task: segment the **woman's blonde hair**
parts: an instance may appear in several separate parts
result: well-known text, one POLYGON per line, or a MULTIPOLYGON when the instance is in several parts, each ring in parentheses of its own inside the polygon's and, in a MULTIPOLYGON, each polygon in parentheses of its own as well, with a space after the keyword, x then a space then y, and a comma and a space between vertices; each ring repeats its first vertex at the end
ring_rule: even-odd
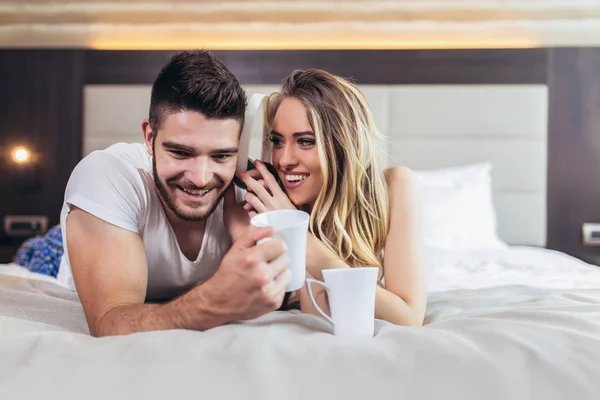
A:
POLYGON ((348 80, 319 69, 295 70, 283 80, 281 91, 272 95, 269 100, 266 117, 270 132, 277 109, 284 98, 292 97, 302 102, 307 111, 307 116, 316 138, 317 147, 323 176, 323 186, 314 204, 310 218, 309 230, 331 250, 350 266, 373 266, 382 267, 381 255, 387 234, 389 222, 389 198, 384 172, 384 154, 380 147, 382 137, 375 127, 374 121, 366 100, 358 88, 348 80))

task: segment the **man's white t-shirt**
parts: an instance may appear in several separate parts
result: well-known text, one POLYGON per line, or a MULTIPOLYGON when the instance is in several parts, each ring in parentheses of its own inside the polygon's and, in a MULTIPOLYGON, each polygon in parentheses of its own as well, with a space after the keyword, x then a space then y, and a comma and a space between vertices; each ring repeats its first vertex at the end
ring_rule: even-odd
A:
POLYGON ((114 225, 140 234, 143 240, 148 266, 147 300, 165 300, 183 293, 195 285, 208 279, 218 268, 223 257, 232 244, 223 222, 223 200, 219 203, 212 215, 208 216, 201 250, 195 260, 189 260, 181 251, 174 233, 163 208, 153 179, 151 158, 147 153, 145 145, 140 143, 117 143, 104 150, 94 151, 84 158, 75 168, 68 182, 60 218, 64 250, 57 278, 64 285, 76 291, 70 267, 66 237, 66 219, 72 205, 114 225))

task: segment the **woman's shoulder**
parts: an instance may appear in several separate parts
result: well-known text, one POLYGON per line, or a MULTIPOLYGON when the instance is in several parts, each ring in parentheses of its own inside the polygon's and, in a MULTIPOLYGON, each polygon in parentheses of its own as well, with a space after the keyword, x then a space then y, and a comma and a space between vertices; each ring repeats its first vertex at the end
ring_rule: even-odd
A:
POLYGON ((400 206, 404 207, 405 206, 412 207, 416 202, 420 202, 419 185, 417 175, 413 170, 405 166, 394 166, 385 170, 385 174, 390 202, 390 208, 395 209, 400 206))
POLYGON ((416 175, 413 170, 406 166, 397 165, 399 166, 393 166, 388 168, 384 171, 384 175, 389 188, 392 190, 397 187, 411 186, 416 183, 416 175))

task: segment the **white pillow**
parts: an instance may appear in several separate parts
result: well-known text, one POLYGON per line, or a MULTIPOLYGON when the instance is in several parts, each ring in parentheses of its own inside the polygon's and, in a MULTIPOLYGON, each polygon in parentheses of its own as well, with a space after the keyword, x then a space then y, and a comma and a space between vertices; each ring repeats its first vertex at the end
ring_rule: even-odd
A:
POLYGON ((485 163, 429 170, 414 171, 420 186, 422 202, 423 224, 425 246, 430 249, 449 250, 464 250, 503 249, 509 246, 498 237, 496 215, 492 197, 491 163, 485 163))

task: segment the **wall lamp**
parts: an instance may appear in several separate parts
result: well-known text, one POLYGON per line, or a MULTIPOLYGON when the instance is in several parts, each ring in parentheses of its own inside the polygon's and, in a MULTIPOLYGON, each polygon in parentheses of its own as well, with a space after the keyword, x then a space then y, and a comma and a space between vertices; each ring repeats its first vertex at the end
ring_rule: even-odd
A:
POLYGON ((39 170, 39 156, 30 147, 23 145, 9 147, 9 164, 13 165, 8 167, 12 170, 10 174, 12 183, 16 188, 29 190, 38 188, 40 183, 39 170))
POLYGON ((17 146, 19 147, 14 148, 11 153, 11 157, 14 162, 18 164, 22 164, 27 163, 31 161, 30 151, 25 147, 21 146, 17 146))

